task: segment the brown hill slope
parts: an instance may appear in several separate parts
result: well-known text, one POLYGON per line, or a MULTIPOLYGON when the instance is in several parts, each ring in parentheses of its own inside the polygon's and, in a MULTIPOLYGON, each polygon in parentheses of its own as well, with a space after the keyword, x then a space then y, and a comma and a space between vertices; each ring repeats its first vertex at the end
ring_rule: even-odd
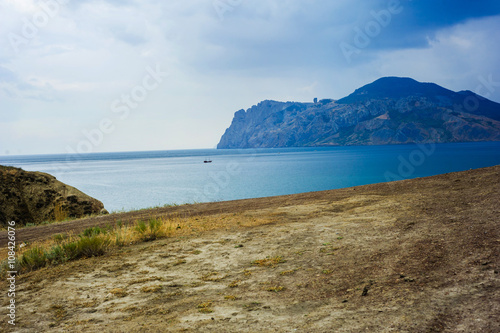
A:
MULTIPOLYGON (((46 331, 131 332, 198 331, 221 332, 500 332, 500 206, 500 166, 488 168, 419 179, 339 190, 280 197, 198 205, 129 214, 121 217, 132 219, 134 214, 162 215, 176 213, 226 222, 221 229, 130 246, 103 257, 77 261, 53 268, 47 268, 18 277, 18 332, 46 331), (265 224, 247 222, 266 220, 265 224)), ((183 230, 191 226, 186 218, 183 230)), ((7 301, 3 294, 2 305, 7 301)))
POLYGON ((71 218, 100 213, 104 206, 101 202, 83 193, 75 188, 58 181, 54 176, 40 172, 32 172, 12 167, 0 166, 0 226, 5 227, 8 221, 15 221, 18 226, 30 223, 41 223, 45 221, 63 220, 67 218, 71 218))

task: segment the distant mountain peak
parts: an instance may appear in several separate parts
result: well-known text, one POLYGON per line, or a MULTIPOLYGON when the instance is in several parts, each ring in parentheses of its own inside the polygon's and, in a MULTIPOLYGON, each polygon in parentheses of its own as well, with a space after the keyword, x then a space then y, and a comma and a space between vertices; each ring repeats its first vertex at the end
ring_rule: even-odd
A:
POLYGON ((433 83, 423 83, 407 77, 383 77, 356 90, 348 96, 339 100, 338 103, 343 104, 347 104, 359 102, 364 102, 371 99, 390 98, 394 99, 403 98, 410 96, 422 96, 434 98, 438 96, 452 98, 456 93, 433 83))

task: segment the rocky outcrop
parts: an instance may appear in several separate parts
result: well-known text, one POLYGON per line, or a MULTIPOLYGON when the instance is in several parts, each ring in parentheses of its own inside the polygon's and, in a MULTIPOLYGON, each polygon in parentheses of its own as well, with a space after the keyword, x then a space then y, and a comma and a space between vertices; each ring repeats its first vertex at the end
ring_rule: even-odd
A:
POLYGON ((16 221, 16 225, 25 225, 28 223, 33 223, 37 224, 46 221, 58 221, 70 218, 82 217, 86 215, 97 214, 105 212, 103 203, 87 195, 76 189, 59 181, 54 177, 48 174, 39 172, 30 172, 17 168, 0 166, 0 224, 4 226, 10 221, 16 221))
POLYGON ((500 141, 500 104, 488 100, 469 91, 454 92, 431 83, 421 83, 408 78, 382 78, 357 90, 347 97, 337 101, 324 99, 314 103, 280 102, 266 100, 249 109, 237 111, 231 124, 222 137, 217 148, 259 148, 350 145, 396 144, 432 142, 440 143, 449 142, 500 141))

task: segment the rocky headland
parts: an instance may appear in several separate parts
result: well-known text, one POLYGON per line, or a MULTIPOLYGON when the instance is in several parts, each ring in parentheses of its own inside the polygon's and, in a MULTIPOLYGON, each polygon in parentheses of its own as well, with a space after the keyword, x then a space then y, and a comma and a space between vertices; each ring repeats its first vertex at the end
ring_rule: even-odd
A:
POLYGON ((246 110, 240 110, 235 113, 231 126, 226 130, 217 147, 221 149, 244 148, 309 147, 322 146, 402 144, 432 142, 438 143, 457 142, 491 141, 500 141, 500 105, 470 91, 454 92, 432 83, 421 83, 409 78, 385 77, 358 89, 350 95, 339 100, 328 99, 316 100, 312 103, 284 102, 266 100, 246 110))
POLYGON ((39 224, 45 221, 60 221, 65 219, 82 217, 86 215, 105 213, 104 206, 102 202, 89 196, 74 188, 59 181, 54 177, 48 174, 40 172, 30 172, 17 168, 12 167, 0 166, 0 225, 5 227, 8 221, 15 221, 17 225, 25 225, 29 223, 39 224))

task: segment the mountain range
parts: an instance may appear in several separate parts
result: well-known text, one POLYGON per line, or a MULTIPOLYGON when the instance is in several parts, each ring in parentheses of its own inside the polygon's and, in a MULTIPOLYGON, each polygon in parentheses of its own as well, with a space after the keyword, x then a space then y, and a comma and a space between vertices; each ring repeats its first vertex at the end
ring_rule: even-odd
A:
POLYGON ((304 147, 350 145, 371 145, 421 143, 432 142, 440 143, 451 142, 500 141, 500 104, 489 100, 470 91, 454 92, 433 83, 422 83, 410 78, 384 77, 358 89, 348 96, 338 100, 328 99, 316 100, 312 103, 284 102, 266 100, 246 110, 240 110, 236 112, 231 124, 222 137, 216 148, 220 149, 247 148, 304 147))

